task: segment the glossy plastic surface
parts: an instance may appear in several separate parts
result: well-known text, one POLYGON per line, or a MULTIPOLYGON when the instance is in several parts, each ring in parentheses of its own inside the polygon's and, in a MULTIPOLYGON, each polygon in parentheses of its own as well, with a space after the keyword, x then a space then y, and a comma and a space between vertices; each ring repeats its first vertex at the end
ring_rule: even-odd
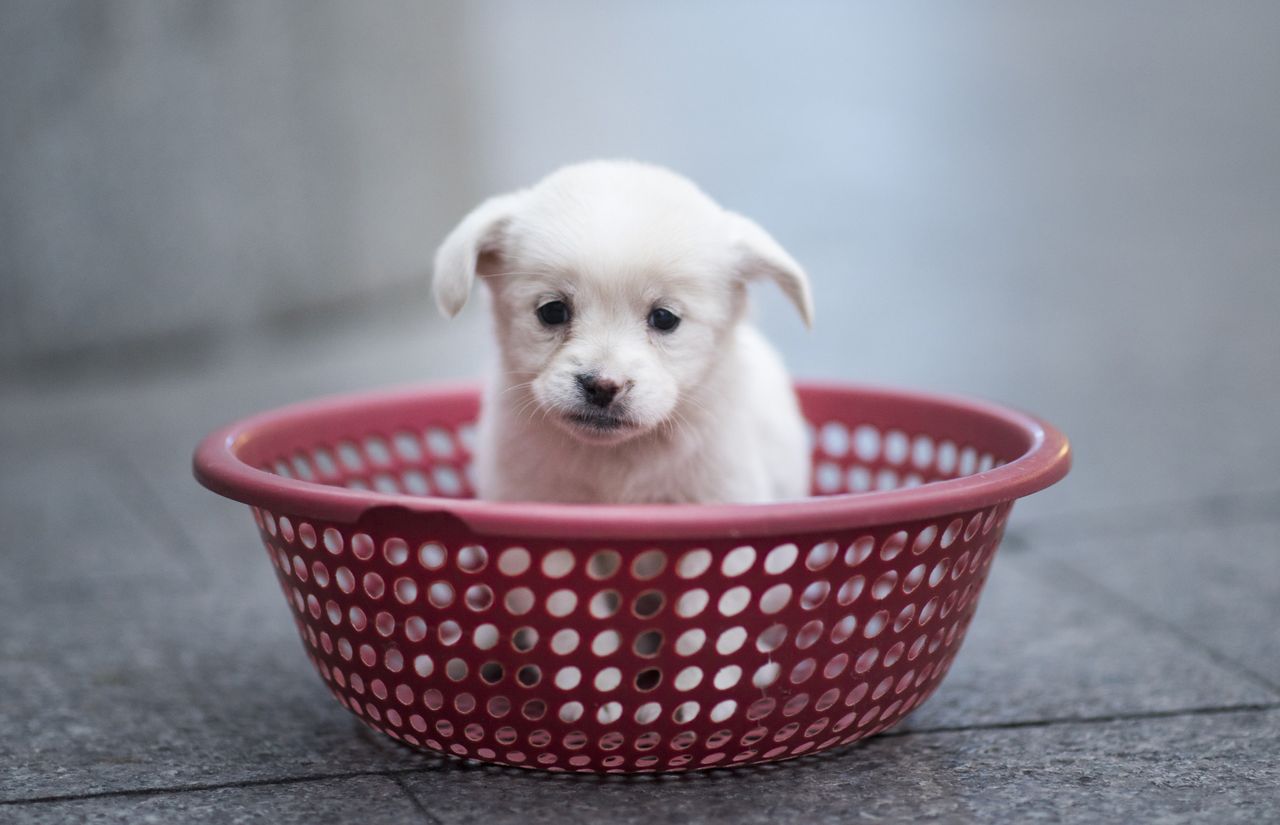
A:
POLYGON ((1063 435, 1037 419, 990 404, 924 394, 832 384, 800 386, 803 410, 814 427, 814 499, 765 505, 612 506, 490 503, 472 500, 468 471, 479 395, 473 386, 437 387, 316 401, 256 416, 210 434, 195 453, 196 476, 208 488, 249 505, 313 665, 339 701, 370 725, 407 744, 483 761, 555 770, 634 772, 684 770, 789 758, 849 743, 892 726, 934 691, 958 651, 1014 500, 1058 481, 1069 470, 1069 448, 1063 435))

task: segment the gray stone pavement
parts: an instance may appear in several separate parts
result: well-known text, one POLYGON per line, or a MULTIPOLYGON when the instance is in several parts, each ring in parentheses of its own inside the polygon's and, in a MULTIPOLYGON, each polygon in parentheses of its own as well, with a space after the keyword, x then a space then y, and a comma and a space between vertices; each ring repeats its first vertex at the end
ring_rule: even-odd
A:
MULTIPOLYGON (((1081 406, 1034 407, 1064 425, 1077 446, 1077 474, 1099 490, 1065 484, 1018 505, 962 654, 938 693, 895 731, 839 753, 777 766, 674 779, 624 781, 550 777, 472 766, 412 752, 365 730, 331 699, 308 665, 244 508, 204 492, 189 478, 189 452, 199 435, 231 417, 290 400, 338 390, 477 374, 486 360, 483 314, 475 311, 453 326, 422 322, 417 307, 391 307, 326 325, 323 334, 299 328, 243 337, 202 362, 96 370, 90 375, 13 377, 0 402, 0 519, 6 575, 0 581, 5 630, 0 642, 0 821, 317 821, 538 822, 577 818, 599 822, 700 821, 1263 821, 1280 816, 1280 683, 1275 628, 1280 621, 1280 491, 1246 491, 1184 478, 1163 498, 1112 480, 1107 431, 1065 423, 1081 406)), ((1163 472, 1170 458, 1155 458, 1146 472, 1163 472)), ((1126 387, 1116 384, 1110 400, 1124 404, 1126 387)), ((1011 374, 1026 366, 1010 354, 1011 374)))

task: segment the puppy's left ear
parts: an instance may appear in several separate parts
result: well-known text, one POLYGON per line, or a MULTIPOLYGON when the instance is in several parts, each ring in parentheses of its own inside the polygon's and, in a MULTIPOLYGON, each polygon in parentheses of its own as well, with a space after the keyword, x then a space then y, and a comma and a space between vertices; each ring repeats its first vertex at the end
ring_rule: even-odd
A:
POLYGON ((440 312, 451 318, 457 315, 468 300, 474 281, 480 256, 499 250, 503 232, 513 216, 524 193, 516 192, 490 198, 470 212, 446 238, 436 252, 434 263, 433 292, 440 312))
POLYGON ((737 213, 727 212, 735 245, 740 255, 739 274, 745 280, 771 279, 779 286, 795 306, 807 327, 813 327, 814 310, 808 278, 803 269, 768 233, 753 221, 737 213))

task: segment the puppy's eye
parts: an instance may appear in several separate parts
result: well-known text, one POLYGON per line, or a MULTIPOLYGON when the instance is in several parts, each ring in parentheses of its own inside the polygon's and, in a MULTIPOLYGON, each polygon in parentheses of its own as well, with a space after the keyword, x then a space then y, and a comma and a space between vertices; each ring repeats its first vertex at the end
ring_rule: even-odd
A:
POLYGON ((650 326, 659 331, 668 332, 675 329, 680 324, 680 318, 670 311, 664 308, 658 308, 651 311, 648 318, 648 322, 650 326))
POLYGON ((570 311, 568 305, 562 301, 552 301, 540 306, 537 310, 537 314, 540 320, 545 324, 549 326, 557 326, 566 323, 570 318, 570 311))

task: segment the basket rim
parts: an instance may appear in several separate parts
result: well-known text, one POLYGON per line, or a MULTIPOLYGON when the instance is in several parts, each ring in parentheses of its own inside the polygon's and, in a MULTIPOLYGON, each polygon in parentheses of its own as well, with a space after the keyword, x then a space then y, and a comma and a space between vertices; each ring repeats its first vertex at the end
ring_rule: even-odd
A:
POLYGON ((229 499, 284 514, 349 524, 396 513, 453 517, 474 533, 538 538, 713 539, 854 528, 920 520, 1012 501, 1061 481, 1071 467, 1071 447, 1062 432, 1036 416, 986 401, 960 396, 847 382, 797 380, 799 392, 866 394, 897 402, 949 406, 956 410, 995 419, 1024 433, 1031 445, 1020 457, 987 471, 908 488, 812 497, 807 499, 757 504, 600 504, 487 501, 358 490, 280 476, 256 468, 239 458, 235 449, 263 430, 304 418, 349 413, 362 407, 418 400, 474 399, 480 392, 479 382, 436 383, 320 397, 247 416, 213 431, 200 442, 193 456, 194 478, 206 488, 229 499))

